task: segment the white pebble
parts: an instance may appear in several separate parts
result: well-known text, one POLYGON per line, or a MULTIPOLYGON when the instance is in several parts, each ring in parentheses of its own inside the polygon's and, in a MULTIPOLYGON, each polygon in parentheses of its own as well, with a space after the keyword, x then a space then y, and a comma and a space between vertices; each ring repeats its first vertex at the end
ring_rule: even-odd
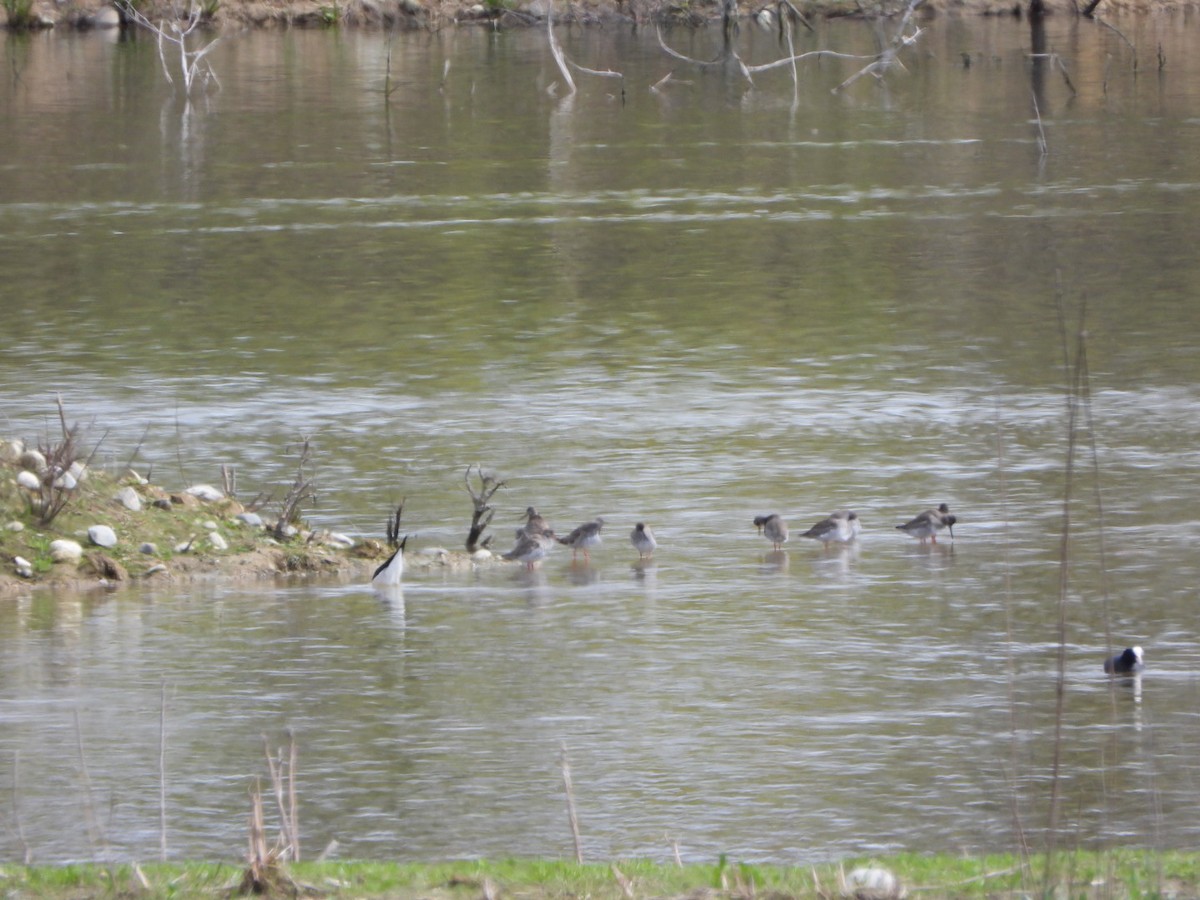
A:
POLYGON ((480 548, 473 552, 471 556, 472 561, 477 562, 484 562, 493 558, 493 555, 491 551, 485 548, 480 548))
POLYGON ((31 491, 37 490, 41 487, 40 479, 33 472, 26 470, 22 470, 18 475, 16 480, 19 486, 31 491))
POLYGON ((149 542, 143 542, 139 548, 139 552, 146 555, 157 555, 158 551, 156 544, 149 542))
POLYGON ((62 473, 55 478, 53 482, 53 487, 60 490, 67 491, 72 491, 76 489, 77 485, 77 478, 68 471, 62 473))
POLYGON ((137 512, 142 509, 141 499, 132 486, 126 486, 121 488, 114 497, 114 500, 129 510, 137 512))
POLYGON ((234 518, 243 523, 252 527, 262 527, 264 523, 262 517, 258 514, 254 512, 243 512, 237 514, 234 518))
POLYGON ((17 575, 24 578, 30 578, 33 574, 32 564, 27 560, 20 556, 16 556, 13 561, 17 575))
POLYGON ((224 537, 218 532, 213 532, 208 535, 208 541, 215 550, 223 551, 228 549, 228 543, 224 537))
POLYGON ((206 502, 214 502, 224 498, 224 494, 213 486, 204 484, 198 484, 187 488, 185 492, 194 496, 206 502))
POLYGON ((94 525, 88 528, 88 538, 92 543, 102 547, 109 548, 115 546, 118 542, 118 538, 114 530, 110 527, 106 525, 94 525))
POLYGON ((19 463, 24 469, 36 472, 42 472, 46 467, 46 458, 40 451, 33 449, 26 449, 20 456, 19 463))
POLYGON ((54 562, 77 562, 82 558, 83 550, 81 545, 76 541, 65 539, 58 539, 51 543, 49 549, 51 557, 54 562))
POLYGON ((209 520, 204 522, 202 527, 211 532, 215 532, 219 528, 217 521, 209 520))
POLYGON ((10 522, 5 526, 6 530, 13 532, 19 532, 23 531, 25 527, 22 522, 13 520, 15 521, 10 522))

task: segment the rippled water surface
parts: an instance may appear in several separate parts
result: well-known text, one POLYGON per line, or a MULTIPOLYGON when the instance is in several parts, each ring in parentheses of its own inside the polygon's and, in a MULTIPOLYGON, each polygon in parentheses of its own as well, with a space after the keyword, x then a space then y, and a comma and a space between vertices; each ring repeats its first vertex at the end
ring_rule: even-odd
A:
MULTIPOLYGON (((559 759, 567 747, 587 857, 731 858, 795 863, 892 850, 1010 850, 1045 833, 1053 765, 1067 425, 1064 350, 1084 322, 1090 404, 1081 418, 1065 596, 1065 710, 1061 722, 1062 825, 1075 845, 1193 846, 1200 835, 1196 612, 1200 226, 1200 60, 1194 23, 1162 17, 1100 25, 1055 18, 1039 39, 1022 20, 933 19, 900 70, 832 92, 860 64, 826 60, 758 75, 754 87, 667 58, 651 34, 563 28, 563 47, 582 65, 623 70, 625 87, 589 79, 565 98, 542 33, 457 29, 394 36, 387 95, 388 36, 350 31, 236 34, 211 54, 222 89, 187 106, 170 94, 152 44, 90 33, 6 37, 0 48, 0 250, 4 258, 0 401, 5 435, 34 441, 54 427, 54 391, 101 445, 95 465, 134 464, 168 487, 218 479, 222 463, 236 467, 241 496, 287 489, 298 439, 312 438, 319 495, 309 520, 358 536, 377 536, 401 496, 412 551, 461 546, 470 515, 462 473, 479 462, 503 477, 493 530, 503 546, 531 503, 562 531, 602 514, 606 540, 587 565, 562 549, 537 570, 410 571, 398 597, 339 581, 160 586, 85 597, 44 594, 0 601, 0 847, 3 859, 147 858, 159 854, 161 773, 170 856, 234 859, 242 850, 250 782, 266 770, 261 744, 296 735, 304 852, 405 859, 571 853, 559 759), (839 506, 857 510, 865 528, 856 546, 827 550, 796 535, 839 506), (923 546, 892 527, 938 501, 959 514, 954 540, 923 546), (1137 642, 1149 667, 1139 684, 1108 684, 1099 666, 1106 653, 1137 642), (776 555, 750 524, 768 510, 790 518, 793 540, 776 555), (640 564, 626 537, 637 520, 658 532, 660 552, 640 564)), ((874 29, 841 21, 797 37, 799 48, 874 53, 874 29)), ((682 53, 710 59, 720 35, 708 29, 665 36, 682 53)), ((751 63, 780 53, 773 35, 746 27, 739 47, 751 63)))

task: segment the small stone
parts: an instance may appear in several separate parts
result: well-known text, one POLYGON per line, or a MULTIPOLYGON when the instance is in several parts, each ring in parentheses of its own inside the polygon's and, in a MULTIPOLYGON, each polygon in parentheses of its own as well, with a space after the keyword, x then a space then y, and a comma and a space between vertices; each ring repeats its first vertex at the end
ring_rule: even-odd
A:
POLYGON ((53 487, 63 491, 72 491, 76 489, 78 484, 77 478, 68 471, 60 474, 53 480, 53 487))
POLYGON ((471 560, 478 563, 487 561, 493 558, 493 555, 491 551, 485 548, 480 548, 473 552, 471 555, 471 560))
POLYGON ((185 493, 195 497, 205 502, 215 502, 224 498, 224 494, 213 486, 204 484, 199 484, 186 488, 185 493))
POLYGON ((226 539, 218 532, 213 532, 208 535, 208 540, 210 544, 215 550, 222 551, 227 550, 229 545, 226 539))
POLYGON ((31 578, 33 574, 32 564, 27 560, 20 556, 16 556, 13 561, 16 573, 19 577, 26 578, 31 578))
POLYGON ((845 879, 849 894, 860 900, 898 900, 907 894, 899 880, 892 872, 882 867, 871 866, 855 868, 845 879))
POLYGON ((59 539, 52 542, 49 547, 51 557, 54 562, 72 562, 76 563, 82 558, 83 548, 78 542, 66 539, 59 539))
POLYGON ((17 463, 25 449, 23 441, 18 440, 0 441, 0 461, 11 464, 17 463))
POLYGON ((39 490, 41 485, 38 476, 31 471, 27 470, 22 470, 17 476, 16 480, 18 485, 23 488, 30 491, 39 490))
POLYGON ((242 512, 237 514, 234 519, 255 528, 261 528, 264 523, 262 517, 258 514, 254 512, 242 512))
POLYGON ((213 532, 217 531, 218 527, 219 527, 217 522, 212 520, 208 520, 203 523, 202 527, 209 531, 213 532))
POLYGON ((44 455, 40 451, 33 449, 26 449, 21 455, 18 461, 19 465, 24 469, 33 472, 42 472, 46 467, 46 460, 44 455))
POLYGON ((144 542, 139 547, 139 552, 143 554, 153 556, 158 554, 158 549, 155 543, 149 542, 144 542))
POLYGON ((286 538, 290 538, 296 536, 299 530, 294 526, 290 524, 285 524, 281 530, 281 535, 286 538))
POLYGON ((333 532, 327 532, 323 537, 323 543, 332 546, 346 548, 350 548, 355 545, 355 541, 349 536, 343 533, 333 532))
POLYGON ((166 510, 171 510, 173 506, 171 499, 161 498, 154 500, 152 504, 155 508, 166 510))
POLYGON ((102 547, 109 548, 115 546, 118 542, 118 538, 114 530, 110 527, 106 525, 95 525, 88 528, 88 538, 92 543, 102 547))
POLYGON ((175 545, 174 550, 175 553, 181 554, 190 552, 193 546, 194 542, 192 539, 175 545))
POLYGON ((87 468, 85 464, 77 460, 71 463, 67 471, 77 482, 81 482, 87 479, 87 468))
POLYGON ((142 486, 149 484, 149 480, 130 468, 127 473, 126 477, 135 484, 142 486))
POLYGON ((125 486, 119 490, 113 499, 118 503, 127 509, 136 512, 142 509, 141 498, 133 487, 129 486, 125 486))
POLYGON ((148 578, 154 575, 167 572, 168 570, 165 564, 159 563, 147 569, 142 575, 143 578, 148 578))
POLYGON ((181 506, 186 509, 198 508, 201 504, 200 499, 189 493, 183 492, 171 494, 170 500, 173 505, 181 506))
POLYGON ((23 531, 25 527, 22 522, 14 520, 8 523, 5 527, 6 530, 12 532, 19 532, 23 531))

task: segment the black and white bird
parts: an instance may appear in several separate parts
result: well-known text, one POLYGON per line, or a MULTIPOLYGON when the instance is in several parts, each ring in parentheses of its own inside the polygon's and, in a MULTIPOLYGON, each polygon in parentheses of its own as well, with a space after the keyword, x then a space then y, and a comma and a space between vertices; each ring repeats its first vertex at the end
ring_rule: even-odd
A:
POLYGON ((601 544, 601 532, 604 522, 603 518, 597 517, 593 520, 583 524, 574 529, 565 537, 557 538, 558 542, 572 548, 573 554, 573 560, 577 558, 577 553, 582 550, 585 556, 585 561, 590 561, 590 549, 597 547, 601 544))
POLYGON ((1126 649, 1121 653, 1104 661, 1104 671, 1109 674, 1129 675, 1138 673, 1144 670, 1143 649, 1139 646, 1135 646, 1126 649))
POLYGON ((638 522, 630 534, 630 541, 639 554, 639 558, 644 558, 652 556, 657 546, 657 542, 650 528, 642 522, 638 522))
POLYGON ((779 514, 771 514, 763 516, 756 516, 753 522, 759 533, 772 542, 774 551, 780 551, 783 544, 787 542, 789 533, 786 521, 779 514))
POLYGON ((952 541, 953 539, 953 526, 957 521, 957 517, 950 513, 947 503, 941 503, 938 507, 925 510, 906 523, 895 527, 913 537, 918 538, 923 545, 928 538, 933 543, 937 544, 937 533, 944 528, 948 529, 952 541))
POLYGON ((371 585, 386 587, 396 586, 401 584, 404 567, 404 551, 408 536, 406 535, 400 542, 391 556, 375 570, 371 580, 371 585))
POLYGON ((838 510, 805 532, 800 536, 820 541, 827 547, 831 542, 848 543, 856 538, 861 530, 861 524, 856 513, 848 510, 838 510))

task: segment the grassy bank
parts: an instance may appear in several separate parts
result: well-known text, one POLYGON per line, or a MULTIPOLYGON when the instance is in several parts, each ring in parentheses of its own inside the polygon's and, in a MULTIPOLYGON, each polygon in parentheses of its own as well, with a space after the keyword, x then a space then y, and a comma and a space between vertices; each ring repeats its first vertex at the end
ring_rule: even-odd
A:
MULTIPOLYGON (((758 866, 723 861, 712 865, 662 865, 639 860, 580 865, 568 862, 511 860, 421 864, 334 862, 290 864, 274 894, 345 898, 426 898, 430 900, 587 897, 593 900, 628 900, 639 897, 740 898, 758 897, 793 898, 920 896, 945 897, 1053 896, 1077 898, 1196 897, 1200 891, 1200 854, 1122 850, 1099 853, 1069 852, 1058 853, 1048 871, 1046 857, 1032 857, 1025 863, 1015 856, 900 855, 879 859, 859 859, 808 867, 758 866), (863 869, 892 873, 898 886, 894 889, 864 887, 863 869)), ((87 897, 214 898, 238 894, 243 871, 235 865, 188 863, 103 866, 27 867, 12 865, 0 867, 0 891, 5 897, 74 900, 87 897)))

